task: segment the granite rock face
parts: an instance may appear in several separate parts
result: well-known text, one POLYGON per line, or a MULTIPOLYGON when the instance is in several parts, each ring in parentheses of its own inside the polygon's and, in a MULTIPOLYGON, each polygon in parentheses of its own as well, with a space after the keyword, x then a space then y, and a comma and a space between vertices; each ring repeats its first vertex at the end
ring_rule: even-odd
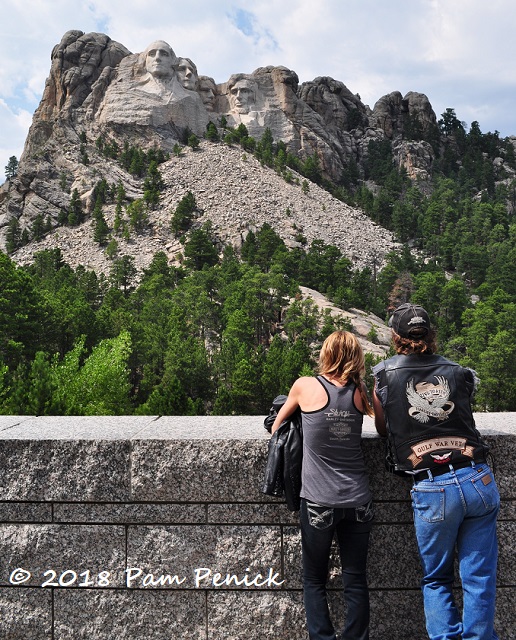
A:
POLYGON ((401 132, 409 126, 409 119, 416 121, 423 131, 429 132, 431 128, 437 126, 436 116, 426 95, 414 92, 409 92, 403 97, 400 92, 396 91, 380 98, 375 105, 369 120, 370 124, 373 128, 380 128, 384 133, 387 138, 391 139, 401 132))
MULTIPOLYGON (((414 138, 408 146, 402 135, 407 113, 425 131, 435 123, 435 115, 424 94, 410 93, 404 98, 396 92, 380 100, 372 111, 340 81, 325 76, 301 84, 295 71, 279 66, 262 67, 249 74, 235 73, 223 84, 200 74, 193 60, 176 55, 168 43, 160 41, 151 44, 142 53, 133 53, 104 34, 71 30, 52 51, 50 71, 41 102, 35 113, 16 176, 0 189, 0 249, 5 249, 7 225, 16 217, 22 230, 29 230, 36 217, 41 216, 55 227, 60 213, 69 207, 71 190, 77 189, 87 213, 92 211, 91 192, 96 182, 103 176, 109 183, 121 181, 130 199, 142 197, 142 183, 98 152, 95 143, 100 137, 115 142, 122 148, 125 142, 147 149, 156 145, 169 153, 192 132, 201 137, 210 121, 219 127, 222 116, 232 128, 244 123, 249 134, 258 141, 268 128, 275 141, 283 141, 287 150, 303 160, 315 156, 326 178, 338 181, 348 165, 353 162, 362 172, 370 140, 392 139, 395 149, 394 158, 416 178, 425 180, 431 170, 433 152, 429 144, 414 138)), ((238 245, 244 232, 268 214, 285 219, 286 206, 276 197, 267 197, 240 208, 242 221, 230 235, 230 243, 238 245)), ((347 243, 338 238, 330 240, 352 258, 346 244, 358 245, 366 238, 377 247, 380 258, 394 246, 389 234, 369 223, 364 227, 347 225, 347 243)), ((214 173, 196 188, 195 195, 213 187, 213 193, 224 195, 232 178, 231 149, 225 144, 214 173)), ((263 176, 252 175, 257 192, 273 182, 274 171, 266 169, 263 176)), ((166 186, 163 200, 174 206, 178 194, 166 186)), ((326 218, 339 221, 339 206, 329 206, 326 218)), ((302 228, 310 224, 310 218, 294 216, 293 223, 302 228)), ((281 179, 274 186, 277 195, 284 190, 285 182, 281 179)), ((325 225, 317 224, 314 234, 321 238, 325 225)), ((239 192, 246 193, 251 182, 239 184, 239 192)), ((363 212, 355 211, 354 220, 364 220, 363 212)), ((87 235, 87 229, 75 228, 73 233, 87 235)), ((95 253, 95 246, 90 241, 89 252, 95 253)), ((219 221, 214 219, 215 233, 219 221)), ((60 228, 65 237, 68 230, 60 228)))
POLYGON ((124 46, 99 33, 86 34, 77 30, 71 30, 64 35, 60 43, 53 48, 51 56, 51 67, 41 102, 35 113, 32 125, 21 160, 36 153, 59 125, 55 122, 58 118, 67 121, 73 120, 73 111, 81 107, 86 99, 94 93, 93 86, 101 77, 104 84, 109 83, 116 75, 114 70, 124 57, 130 53, 124 46))
POLYGON ((126 56, 117 67, 114 79, 101 77, 93 87, 92 94, 86 102, 88 120, 98 120, 99 125, 119 124, 125 126, 138 125, 162 131, 162 135, 178 140, 182 131, 188 129, 199 136, 203 134, 209 121, 208 114, 200 95, 196 91, 185 88, 175 73, 163 81, 145 70, 143 64, 144 54, 126 56))

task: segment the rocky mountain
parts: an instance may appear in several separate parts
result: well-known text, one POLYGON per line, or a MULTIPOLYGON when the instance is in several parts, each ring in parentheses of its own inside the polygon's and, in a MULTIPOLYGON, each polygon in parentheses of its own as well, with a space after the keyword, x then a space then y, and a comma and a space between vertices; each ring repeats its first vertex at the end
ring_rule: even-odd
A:
MULTIPOLYGON (((145 267, 157 250, 165 250, 172 261, 180 254, 181 244, 170 232, 170 217, 181 198, 189 191, 194 194, 198 205, 196 225, 209 220, 218 243, 239 246, 249 230, 268 222, 291 247, 318 238, 339 247, 359 267, 382 264, 386 253, 396 246, 392 235, 359 211, 330 196, 328 192, 292 171, 288 181, 238 146, 204 141, 194 150, 184 146, 193 133, 202 139, 210 122, 216 125, 220 134, 243 127, 247 135, 258 141, 269 130, 274 141, 303 162, 314 157, 325 179, 337 182, 350 165, 363 175, 370 141, 392 140, 395 162, 407 169, 408 175, 422 183, 430 176, 434 153, 429 141, 436 129, 436 116, 424 94, 394 92, 382 98, 371 110, 341 82, 325 76, 300 84, 296 73, 284 67, 262 67, 250 74, 235 74, 221 85, 200 74, 191 59, 177 56, 167 42, 154 42, 142 53, 134 54, 104 34, 68 31, 52 51, 50 73, 15 175, 0 189, 0 248, 6 249, 10 225, 16 224, 20 234, 25 233, 25 245, 12 254, 17 262, 29 262, 35 251, 59 245, 67 262, 107 271, 110 263, 104 247, 93 241, 92 213, 95 205, 95 186, 100 180, 123 185, 127 204, 144 196, 145 180, 121 166, 115 155, 106 155, 98 141, 106 141, 120 150, 132 144, 144 150, 159 148, 171 156, 158 167, 162 178, 159 201, 149 208, 146 224, 130 237, 117 238, 118 254, 134 256, 139 267, 145 267), (74 227, 61 224, 76 192, 87 219, 74 227), (34 221, 39 217, 46 222, 44 239, 32 240, 34 221), (420 140, 402 135, 417 124, 420 140)), ((104 209, 105 220, 112 231, 115 218, 115 205, 107 203, 104 209)))

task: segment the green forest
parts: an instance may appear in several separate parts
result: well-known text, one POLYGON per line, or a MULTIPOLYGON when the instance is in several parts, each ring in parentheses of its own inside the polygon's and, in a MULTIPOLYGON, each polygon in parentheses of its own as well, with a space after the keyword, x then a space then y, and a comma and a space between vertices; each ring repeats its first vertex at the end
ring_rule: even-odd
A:
MULTIPOLYGON (((122 186, 98 182, 93 217, 95 241, 113 254, 109 276, 66 265, 59 249, 38 252, 31 266, 17 266, 8 254, 0 253, 0 413, 22 415, 218 415, 267 413, 274 396, 287 391, 298 375, 312 374, 321 341, 336 328, 350 328, 300 297, 299 285, 317 289, 341 308, 359 308, 385 318, 400 302, 411 301, 425 306, 436 324, 440 353, 476 370, 481 380, 474 407, 478 411, 516 411, 516 184, 507 168, 516 170, 514 144, 495 133, 482 133, 477 122, 468 127, 458 120, 453 109, 446 109, 435 130, 421 131, 416 120, 405 123, 404 138, 430 142, 435 152, 432 185, 417 185, 395 166, 390 141, 370 142, 365 167, 350 162, 337 185, 325 180, 315 156, 300 162, 266 132, 260 141, 249 137, 242 124, 236 131, 209 123, 206 138, 213 144, 239 144, 289 181, 304 177, 300 188, 309 189, 308 180, 320 184, 346 203, 361 207, 374 221, 392 231, 405 249, 391 254, 382 270, 359 269, 334 246, 315 241, 291 250, 268 224, 248 235, 239 253, 227 246, 220 254, 212 226, 194 224, 195 194, 189 193, 171 214, 171 231, 184 244, 181 266, 169 266, 165 253, 158 253, 138 280, 133 259, 116 253, 116 236, 139 232, 159 200, 161 184, 159 165, 167 156, 97 139, 96 148, 142 180, 144 198, 128 202, 122 186), (101 210, 106 203, 117 204, 114 229, 108 228, 101 210)), ((40 218, 24 236, 14 222, 9 229, 9 252, 49 231, 51 223, 40 218)), ((85 219, 76 193, 58 224, 77 225, 85 219)), ((189 134, 183 141, 194 149, 199 141, 189 134)), ((368 371, 377 360, 367 355, 368 371)), ((81 161, 89 162, 85 145, 81 161)))

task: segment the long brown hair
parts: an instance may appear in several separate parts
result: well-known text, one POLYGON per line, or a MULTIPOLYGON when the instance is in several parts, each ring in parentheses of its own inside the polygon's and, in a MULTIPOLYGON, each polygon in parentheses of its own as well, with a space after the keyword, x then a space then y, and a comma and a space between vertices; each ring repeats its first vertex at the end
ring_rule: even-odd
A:
POLYGON ((403 338, 392 329, 392 340, 396 353, 401 355, 418 354, 425 354, 430 355, 437 352, 436 335, 434 331, 430 330, 427 334, 420 337, 415 336, 411 338, 403 338))
POLYGON ((363 378, 365 374, 365 364, 363 350, 357 338, 351 333, 347 331, 335 331, 327 337, 322 346, 319 356, 318 373, 337 380, 342 384, 352 381, 358 388, 365 411, 369 416, 373 416, 373 411, 364 389, 363 378))

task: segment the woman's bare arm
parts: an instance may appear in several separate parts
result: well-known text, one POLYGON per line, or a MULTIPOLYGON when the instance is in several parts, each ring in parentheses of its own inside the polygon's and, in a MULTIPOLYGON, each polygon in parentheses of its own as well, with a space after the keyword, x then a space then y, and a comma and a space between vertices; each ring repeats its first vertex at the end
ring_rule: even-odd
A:
POLYGON ((297 379, 294 383, 284 404, 279 411, 271 429, 271 435, 278 429, 282 422, 292 414, 299 406, 299 399, 301 392, 302 384, 301 379, 297 379))
POLYGON ((378 433, 382 436, 388 436, 387 431, 384 412, 383 408, 377 395, 375 389, 373 392, 373 406, 375 417, 375 426, 378 433))

